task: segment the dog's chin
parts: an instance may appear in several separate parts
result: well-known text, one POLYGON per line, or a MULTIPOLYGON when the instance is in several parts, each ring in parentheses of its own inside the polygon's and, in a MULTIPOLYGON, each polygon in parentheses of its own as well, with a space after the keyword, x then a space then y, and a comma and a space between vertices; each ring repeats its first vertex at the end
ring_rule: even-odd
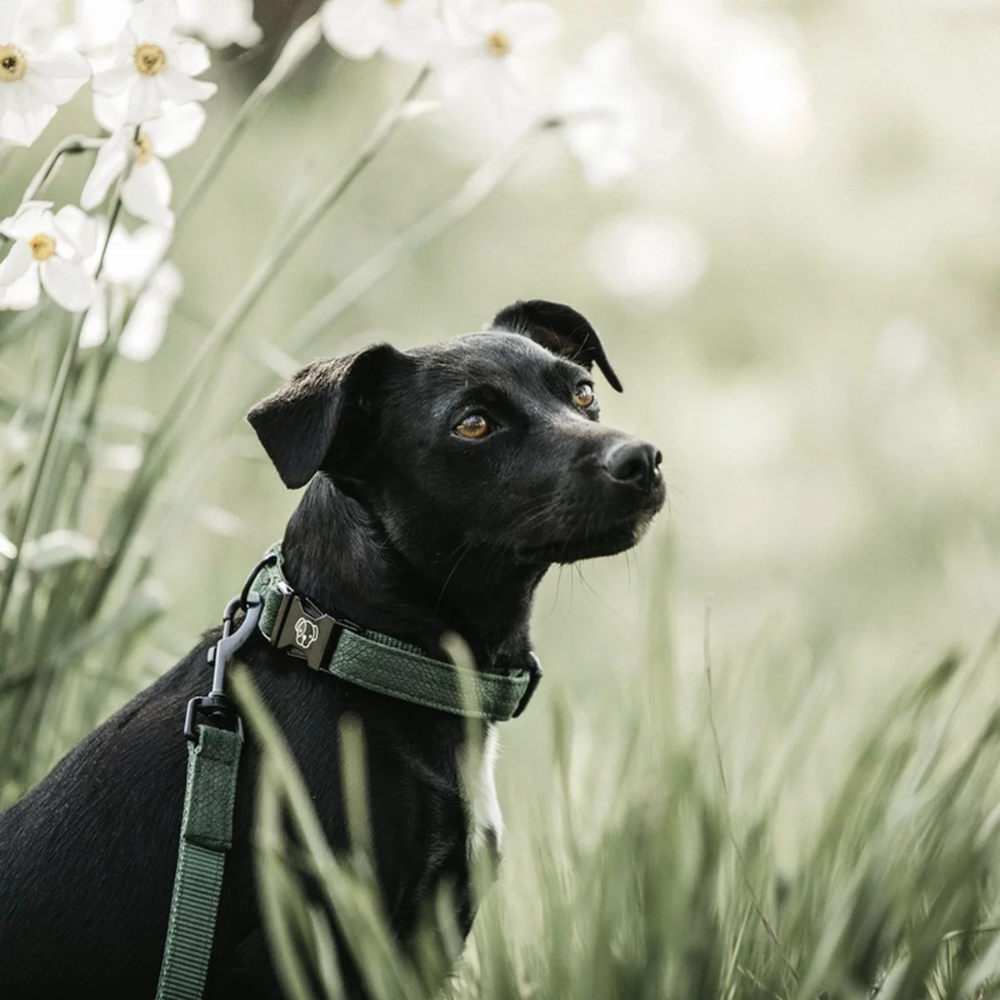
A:
POLYGON ((521 562, 534 564, 568 564, 587 559, 616 555, 635 546, 645 532, 655 512, 651 511, 628 521, 582 534, 553 539, 539 544, 528 544, 519 546, 517 552, 521 562))

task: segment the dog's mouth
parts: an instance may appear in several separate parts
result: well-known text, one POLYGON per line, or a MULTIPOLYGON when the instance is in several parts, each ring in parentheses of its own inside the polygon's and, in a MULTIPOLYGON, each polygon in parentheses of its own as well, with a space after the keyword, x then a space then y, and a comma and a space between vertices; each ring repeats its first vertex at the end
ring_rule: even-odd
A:
POLYGON ((521 545, 516 551, 521 562, 540 564, 567 564, 585 559, 616 555, 633 547, 641 538, 652 519, 655 509, 612 525, 604 525, 577 532, 562 538, 555 538, 541 543, 521 545))

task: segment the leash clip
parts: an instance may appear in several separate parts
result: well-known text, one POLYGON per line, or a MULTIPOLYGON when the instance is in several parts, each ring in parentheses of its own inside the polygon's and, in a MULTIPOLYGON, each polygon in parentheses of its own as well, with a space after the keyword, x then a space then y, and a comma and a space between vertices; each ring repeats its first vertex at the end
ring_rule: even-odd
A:
POLYGON ((198 740, 197 727, 199 723, 238 732, 243 738, 243 725, 232 700, 224 691, 225 671, 232 658, 251 636, 257 627, 263 608, 263 601, 256 592, 251 591, 233 598, 228 604, 224 614, 222 635, 216 645, 208 651, 208 661, 213 667, 213 687, 207 696, 193 698, 188 703, 185 716, 184 733, 187 739, 193 742, 198 740), (236 632, 232 632, 233 620, 237 611, 242 607, 245 615, 236 632))

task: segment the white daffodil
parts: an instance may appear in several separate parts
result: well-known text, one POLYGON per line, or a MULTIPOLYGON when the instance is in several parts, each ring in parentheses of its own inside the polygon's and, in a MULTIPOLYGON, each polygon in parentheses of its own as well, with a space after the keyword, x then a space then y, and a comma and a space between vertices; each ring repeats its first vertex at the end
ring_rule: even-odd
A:
POLYGON ((178 10, 173 0, 143 0, 134 9, 125 28, 116 41, 113 66, 94 74, 92 85, 95 93, 111 96, 127 94, 126 121, 133 124, 139 124, 160 114, 164 100, 180 104, 208 99, 216 90, 216 84, 192 79, 208 68, 210 61, 206 45, 192 39, 180 37, 174 31, 178 18, 178 10))
POLYGON ((233 44, 246 48, 252 47, 261 41, 263 33, 253 17, 253 0, 178 0, 179 12, 179 27, 184 32, 197 35, 214 48, 221 49, 233 44))
MULTIPOLYGON (((128 316, 118 344, 119 353, 132 360, 143 361, 153 356, 162 342, 171 310, 182 289, 183 282, 179 270, 171 263, 162 261, 170 240, 170 231, 147 224, 131 234, 120 224, 114 231, 108 244, 98 290, 81 331, 80 347, 85 348, 98 346, 106 340, 110 321, 117 326, 128 316)), ((96 268, 97 254, 87 263, 96 268)))
POLYGON ((0 0, 0 140, 22 146, 30 146, 56 113, 57 107, 69 101, 90 76, 90 67, 81 55, 70 50, 47 51, 28 43, 27 18, 22 14, 23 0, 0 0))
POLYGON ((6 308, 28 308, 38 302, 40 284, 51 298, 64 308, 74 312, 82 311, 90 304, 94 291, 94 279, 87 271, 84 260, 93 253, 96 242, 96 224, 76 206, 65 206, 53 215, 50 202, 26 202, 10 217, 0 222, 0 233, 15 241, 7 256, 0 265, 0 290, 9 288, 19 282, 15 295, 16 300, 27 304, 16 306, 6 303, 6 308))
POLYGON ((621 32, 610 32, 585 50, 578 66, 567 73, 559 89, 556 112, 566 119, 565 132, 570 147, 581 162, 588 181, 595 187, 605 186, 628 174, 636 167, 640 143, 648 144, 650 136, 656 136, 659 144, 665 147, 665 137, 671 137, 670 147, 675 149, 680 135, 679 123, 670 128, 665 126, 662 104, 655 92, 642 78, 637 66, 637 55, 630 39, 621 32))
POLYGON ((556 10, 546 3, 525 0, 504 4, 496 0, 445 0, 444 14, 452 44, 442 49, 435 61, 440 84, 446 96, 508 108, 523 92, 526 74, 525 52, 553 41, 561 32, 562 20, 556 10))
POLYGON ((438 0, 327 0, 321 10, 321 21, 324 35, 331 46, 351 59, 368 59, 381 50, 388 58, 415 64, 427 61, 443 38, 443 28, 438 12, 438 0))
POLYGON ((95 113, 100 124, 113 133, 98 153, 81 195, 81 205, 88 210, 94 209, 104 200, 110 187, 132 162, 131 169, 121 188, 122 204, 132 215, 160 226, 173 226, 173 216, 170 210, 172 183, 163 159, 168 159, 193 144, 202 130, 206 116, 201 105, 193 102, 165 110, 161 116, 147 121, 140 127, 136 137, 136 126, 123 124, 124 115, 113 100, 95 98, 95 113))

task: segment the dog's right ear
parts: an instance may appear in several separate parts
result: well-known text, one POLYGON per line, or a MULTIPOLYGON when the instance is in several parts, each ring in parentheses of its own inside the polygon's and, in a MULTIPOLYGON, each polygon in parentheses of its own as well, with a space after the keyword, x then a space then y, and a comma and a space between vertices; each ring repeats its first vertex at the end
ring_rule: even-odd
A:
POLYGON ((255 406, 247 418, 286 486, 294 489, 306 485, 317 471, 324 470, 335 476, 348 471, 352 457, 351 443, 359 438, 359 422, 371 413, 374 394, 388 364, 405 356, 389 345, 381 344, 348 356, 315 361, 298 372, 291 381, 255 406))

